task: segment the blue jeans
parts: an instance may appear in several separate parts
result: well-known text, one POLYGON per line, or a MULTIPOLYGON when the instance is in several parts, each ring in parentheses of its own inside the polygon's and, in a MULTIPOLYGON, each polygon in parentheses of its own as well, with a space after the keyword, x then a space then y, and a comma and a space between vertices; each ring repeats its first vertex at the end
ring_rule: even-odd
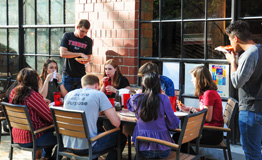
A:
POLYGON ((81 77, 72 77, 64 75, 62 75, 62 81, 67 91, 69 92, 75 89, 81 88, 81 77))
POLYGON ((242 147, 244 151, 246 159, 247 160, 261 160, 262 158, 261 150, 262 132, 262 113, 256 113, 248 111, 240 111, 239 114, 239 126, 240 130, 242 147))
MULTIPOLYGON (((52 130, 48 132, 36 139, 36 145, 39 146, 47 146, 49 147, 45 148, 44 149, 42 156, 48 158, 54 159, 55 159, 56 155, 56 150, 54 153, 52 157, 53 158, 51 158, 52 152, 53 147, 57 144, 57 140, 55 136, 53 134, 54 130, 52 130)), ((32 148, 33 146, 33 142, 29 142, 31 143, 19 144, 22 148, 23 147, 32 148)))
MULTIPOLYGON (((98 153, 114 146, 116 146, 117 140, 117 133, 112 133, 97 140, 95 145, 92 147, 93 151, 93 153, 98 153)), ((75 154, 80 155, 87 155, 89 154, 89 150, 88 149, 82 150, 75 150, 69 149, 67 150, 75 154)), ((106 158, 106 160, 116 160, 117 158, 117 154, 116 150, 114 150, 109 152, 106 158)), ((121 133, 120 139, 121 147, 121 152, 122 152, 125 146, 127 138, 121 133)))
POLYGON ((169 153, 170 155, 171 150, 163 150, 165 151, 161 150, 157 150, 155 151, 140 151, 140 153, 141 157, 151 159, 158 159, 158 158, 162 159, 168 157, 169 153))

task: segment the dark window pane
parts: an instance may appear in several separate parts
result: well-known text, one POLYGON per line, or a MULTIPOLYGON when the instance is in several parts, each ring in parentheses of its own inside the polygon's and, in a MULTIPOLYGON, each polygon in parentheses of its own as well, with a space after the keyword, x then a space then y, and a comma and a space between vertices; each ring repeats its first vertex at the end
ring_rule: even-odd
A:
POLYGON ((262 27, 261 20, 248 20, 247 23, 248 21, 250 28, 251 33, 252 31, 252 37, 255 42, 258 43, 262 44, 262 29, 261 29, 262 27))
POLYGON ((55 28, 51 29, 51 54, 55 55, 59 55, 60 54, 59 51, 60 44, 62 35, 63 35, 63 29, 61 28, 55 28))
POLYGON ((50 58, 48 57, 46 57, 38 56, 37 59, 37 71, 39 75, 41 74, 43 67, 44 61, 45 63, 46 59, 50 58))
POLYGON ((141 20, 158 20, 159 18, 159 0, 153 0, 155 1, 149 0, 141 0, 141 20))
POLYGON ((207 41, 208 51, 208 58, 213 59, 220 59, 225 58, 224 53, 216 51, 213 49, 219 46, 229 45, 230 43, 228 39, 228 37, 225 33, 225 29, 229 24, 231 22, 219 21, 213 21, 207 23, 207 33, 208 37, 207 41))
POLYGON ((0 63, 1 61, 0 66, 0 78, 6 78, 7 76, 7 64, 8 66, 7 61, 7 55, 0 55, 0 63))
POLYGON ((239 14, 241 17, 258 16, 262 16, 262 12, 261 5, 262 7, 262 2, 261 0, 257 1, 259 0, 239 0, 240 5, 239 10, 240 8, 239 14))
POLYGON ((24 15, 23 21, 24 19, 24 24, 29 25, 35 24, 35 0, 27 0, 25 1, 24 2, 24 13, 23 17, 24 15))
POLYGON ((159 24, 157 23, 145 23, 141 24, 141 42, 140 40, 141 46, 140 50, 141 56, 142 57, 158 57, 159 33, 159 24))
POLYGON ((49 24, 48 19, 49 10, 48 9, 48 0, 37 0, 37 24, 49 24))
POLYGON ((162 23, 162 48, 161 46, 162 52, 162 57, 166 58, 170 57, 171 58, 178 58, 180 57, 181 45, 181 23, 179 22, 175 23, 162 23))
POLYGON ((49 29, 47 28, 38 28, 37 31, 37 54, 48 54, 49 52, 49 29))
POLYGON ((0 3, 0 9, 1 13, 0 20, 0 25, 6 25, 7 24, 6 13, 6 0, 1 0, 0 3))
POLYGON ((25 35, 24 39, 25 37, 24 45, 24 49, 26 54, 35 54, 35 29, 25 29, 25 35))
POLYGON ((63 2, 62 0, 58 1, 56 0, 57 1, 52 0, 54 1, 51 1, 51 24, 63 24, 63 2))
POLYGON ((184 12, 183 10, 184 18, 186 19, 203 18, 205 17, 205 0, 184 0, 184 12))
POLYGON ((66 8, 65 13, 65 20, 66 22, 64 23, 69 24, 74 24, 75 22, 74 23, 75 17, 75 0, 66 0, 65 3, 66 3, 65 6, 65 10, 66 8))
POLYGON ((9 39, 8 37, 9 41, 9 53, 18 53, 18 29, 10 29, 9 32, 9 39))
POLYGON ((207 14, 208 18, 222 18, 231 17, 231 0, 227 0, 211 1, 209 0, 207 1, 208 5, 208 12, 207 14))
POLYGON ((57 62, 58 68, 58 73, 62 74, 62 68, 64 60, 64 58, 58 57, 52 57, 52 59, 53 59, 57 62))
POLYGON ((10 55, 8 56, 9 62, 9 72, 13 77, 13 79, 16 79, 17 75, 19 71, 19 56, 15 55, 10 55))
POLYGON ((35 69, 35 56, 25 56, 25 66, 28 67, 35 69))
POLYGON ((0 41, 0 53, 7 53, 7 30, 5 29, 0 29, 0 38, 1 36, 0 41))
MULTIPOLYGON (((18 1, 16 0, 8 0, 8 13, 9 25, 18 25, 18 1)), ((2 10, 1 13, 2 15, 2 10)))
POLYGON ((185 30, 184 37, 184 43, 183 48, 184 58, 204 58, 204 22, 186 22, 184 25, 184 32, 185 30))
POLYGON ((176 19, 181 18, 181 0, 164 0, 166 1, 162 1, 162 19, 168 20, 169 19, 176 19))

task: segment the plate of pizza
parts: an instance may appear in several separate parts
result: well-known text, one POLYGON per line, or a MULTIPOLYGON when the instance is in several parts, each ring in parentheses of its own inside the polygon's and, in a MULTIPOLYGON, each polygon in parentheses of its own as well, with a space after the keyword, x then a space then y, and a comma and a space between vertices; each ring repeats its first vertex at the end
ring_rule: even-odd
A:
POLYGON ((85 64, 91 61, 90 59, 80 58, 75 58, 76 61, 82 64, 85 64))

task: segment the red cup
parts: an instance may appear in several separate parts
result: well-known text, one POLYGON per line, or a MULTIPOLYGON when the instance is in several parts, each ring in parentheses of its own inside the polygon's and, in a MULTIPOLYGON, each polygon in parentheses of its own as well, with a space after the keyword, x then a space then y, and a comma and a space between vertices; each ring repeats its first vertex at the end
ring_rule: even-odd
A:
POLYGON ((173 111, 176 112, 176 103, 177 97, 175 96, 170 96, 169 98, 173 111))
POLYGON ((114 107, 115 98, 108 98, 113 107, 114 107))
POLYGON ((60 106, 61 104, 61 92, 54 92, 54 98, 55 106, 60 106))
MULTIPOLYGON (((107 78, 104 82, 104 84, 105 88, 109 85, 111 85, 111 81, 110 78, 107 78)), ((105 94, 107 95, 111 95, 111 92, 107 92, 106 89, 105 90, 105 94)))
POLYGON ((130 97, 130 94, 128 93, 124 93, 123 95, 123 99, 124 109, 127 109, 127 102, 130 97))

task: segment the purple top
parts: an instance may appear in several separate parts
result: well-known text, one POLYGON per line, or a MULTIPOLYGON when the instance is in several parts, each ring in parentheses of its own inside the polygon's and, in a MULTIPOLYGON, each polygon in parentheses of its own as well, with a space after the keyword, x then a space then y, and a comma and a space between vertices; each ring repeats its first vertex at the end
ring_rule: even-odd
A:
MULTIPOLYGON (((174 143, 174 141, 171 137, 169 132, 168 129, 173 129, 178 128, 179 124, 179 120, 175 115, 173 110, 169 99, 166 95, 160 94, 159 93, 160 101, 160 106, 158 114, 158 119, 147 122, 142 121, 142 119, 136 113, 137 120, 137 124, 134 129, 132 141, 136 144, 136 137, 139 136, 143 136, 148 137, 155 138, 168 141, 174 143)), ((158 144, 154 143, 142 142, 140 144, 140 151, 164 150, 168 150, 171 148, 169 147, 158 144)), ((142 94, 137 94, 130 98, 127 103, 127 106, 129 110, 134 112, 137 107, 139 100, 138 96, 142 94)), ((138 113, 141 112, 139 108, 138 113)))

